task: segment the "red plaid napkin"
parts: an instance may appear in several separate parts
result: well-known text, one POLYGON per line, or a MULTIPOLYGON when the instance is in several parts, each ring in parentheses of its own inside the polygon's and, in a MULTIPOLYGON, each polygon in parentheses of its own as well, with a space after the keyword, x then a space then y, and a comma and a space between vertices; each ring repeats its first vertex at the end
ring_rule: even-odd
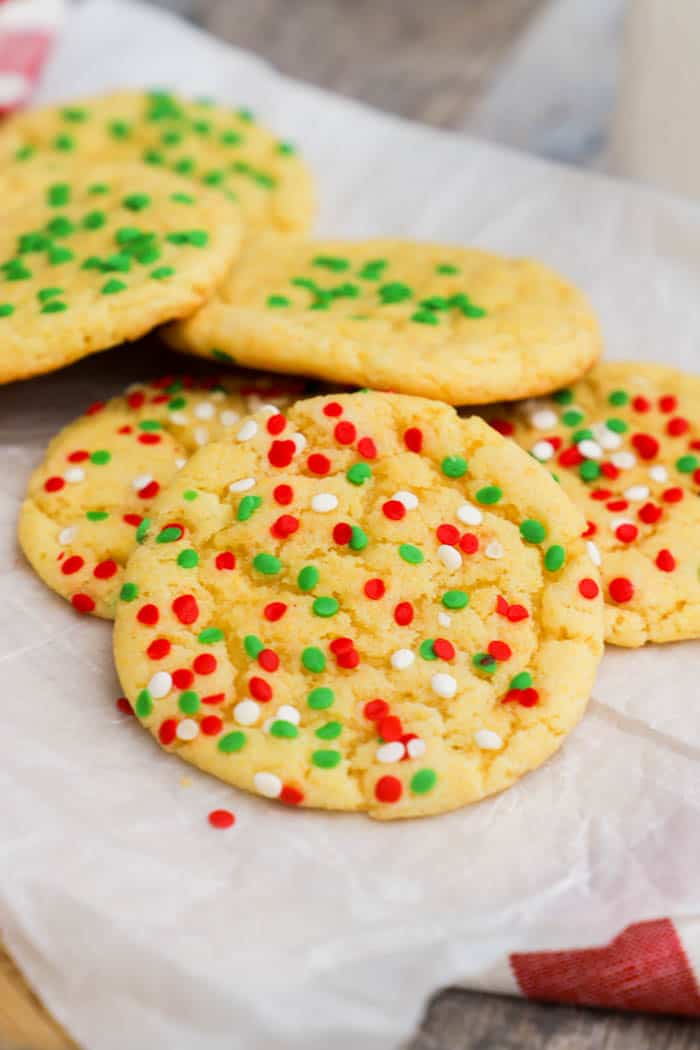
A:
POLYGON ((63 16, 63 0, 0 0, 0 115, 17 107, 27 100, 37 80, 50 49, 63 16))

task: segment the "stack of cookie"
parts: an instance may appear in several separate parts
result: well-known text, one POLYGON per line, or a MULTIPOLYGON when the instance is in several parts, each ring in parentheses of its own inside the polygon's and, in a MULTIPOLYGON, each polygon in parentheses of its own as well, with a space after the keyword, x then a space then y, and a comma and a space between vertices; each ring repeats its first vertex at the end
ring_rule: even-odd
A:
POLYGON ((19 525, 21 546, 37 574, 80 613, 115 619, 116 667, 136 715, 167 750, 238 787, 293 806, 362 811, 381 820, 439 813, 498 792, 552 755, 584 712, 605 640, 627 646, 700 636, 700 379, 644 364, 597 364, 602 345, 595 317, 580 292, 542 265, 464 248, 396 240, 320 241, 307 237, 313 211, 312 177, 292 147, 255 124, 252 115, 158 93, 121 93, 13 118, 0 131, 4 218, 0 231, 0 381, 34 376, 159 328, 169 346, 213 361, 221 375, 136 382, 121 397, 93 405, 54 439, 30 482, 19 525))

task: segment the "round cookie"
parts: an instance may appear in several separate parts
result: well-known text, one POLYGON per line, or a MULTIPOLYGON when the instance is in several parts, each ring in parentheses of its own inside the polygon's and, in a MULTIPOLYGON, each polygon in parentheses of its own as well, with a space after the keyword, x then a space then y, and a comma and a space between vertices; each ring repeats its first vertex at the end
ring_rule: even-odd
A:
POLYGON ((128 561, 126 577, 129 600, 118 603, 114 643, 118 674, 137 715, 164 747, 233 785, 294 805, 363 811, 382 819, 440 813, 501 790, 553 753, 583 713, 602 651, 602 607, 597 574, 581 535, 584 519, 544 470, 477 418, 462 420, 443 403, 395 395, 363 392, 296 402, 285 414, 251 417, 232 442, 211 444, 197 453, 155 504, 147 536, 128 561))
POLYGON ((128 589, 122 590, 124 570, 129 553, 148 526, 149 509, 162 487, 167 486, 192 452, 212 440, 223 440, 238 433, 248 412, 263 410, 272 415, 303 393, 304 383, 298 381, 244 372, 206 380, 166 377, 148 384, 134 384, 121 396, 92 405, 82 417, 65 427, 50 443, 42 463, 33 473, 20 514, 19 539, 30 564, 49 587, 71 602, 76 610, 112 619, 119 595, 128 599, 128 589))
POLYGON ((224 275, 238 250, 240 237, 239 208, 207 190, 194 190, 187 181, 138 164, 95 169, 65 181, 32 179, 22 193, 10 194, 10 208, 3 212, 0 241, 0 383, 45 373, 89 354, 141 336, 160 323, 189 314, 201 304, 224 275))
POLYGON ((188 321, 166 328, 165 337, 173 347, 205 356, 225 352, 247 366, 313 375, 329 380, 438 398, 453 404, 477 404, 546 392, 579 377, 600 356, 601 344, 597 323, 582 294, 538 262, 508 259, 476 250, 407 241, 325 242, 266 234, 246 244, 239 260, 211 300, 188 321))
POLYGON ((231 109, 205 101, 188 101, 165 91, 123 91, 77 100, 63 106, 32 110, 10 118, 0 131, 0 170, 11 185, 24 182, 29 172, 37 169, 72 170, 90 163, 142 162, 158 170, 169 171, 218 190, 239 203, 247 228, 303 232, 310 227, 314 209, 314 193, 310 173, 292 146, 258 125, 249 109, 231 109))
POLYGON ((556 392, 551 399, 497 407, 488 415, 499 431, 513 438, 554 473, 589 521, 585 535, 596 544, 601 554, 606 608, 606 641, 631 648, 650 642, 665 642, 700 637, 700 378, 659 365, 633 362, 601 363, 575 386, 556 392))

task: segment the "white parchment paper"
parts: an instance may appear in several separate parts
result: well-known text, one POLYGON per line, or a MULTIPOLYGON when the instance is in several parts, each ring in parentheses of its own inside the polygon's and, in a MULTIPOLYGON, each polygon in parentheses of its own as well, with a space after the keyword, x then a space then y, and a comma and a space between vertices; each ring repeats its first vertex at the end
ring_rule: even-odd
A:
MULTIPOLYGON (((0 389, 0 920, 9 948, 55 1014, 89 1050, 282 1050, 387 1050, 411 1031, 429 994, 446 983, 490 984, 494 963, 512 949, 583 946, 606 940, 630 922, 661 916, 700 916, 700 789, 697 760, 700 753, 699 643, 607 653, 588 715, 557 757, 502 796, 442 818, 386 825, 359 817, 293 812, 236 792, 164 755, 134 721, 116 714, 109 624, 77 616, 33 576, 13 540, 17 508, 29 473, 50 434, 92 401, 164 366, 156 350, 107 353, 56 375, 0 389), (238 825, 226 833, 207 825, 207 811, 221 805, 235 809, 238 825)), ((165 85, 251 107, 269 124, 298 142, 317 173, 321 205, 318 231, 343 235, 410 234, 535 255, 565 272, 588 292, 601 316, 610 356, 660 359, 697 372, 700 360, 700 208, 689 203, 612 181, 563 170, 461 137, 413 126, 282 78, 252 56, 234 51, 151 9, 109 0, 93 0, 74 9, 40 92, 44 101, 121 84, 165 85)))

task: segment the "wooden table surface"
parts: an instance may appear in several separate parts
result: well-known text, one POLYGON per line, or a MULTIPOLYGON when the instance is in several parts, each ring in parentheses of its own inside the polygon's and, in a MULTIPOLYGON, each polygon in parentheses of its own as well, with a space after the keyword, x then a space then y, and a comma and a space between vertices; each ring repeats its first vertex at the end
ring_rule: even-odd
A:
MULTIPOLYGON (((516 40, 548 0, 267 0, 160 0, 163 6, 171 6, 221 38, 261 54, 285 73, 357 98, 378 107, 439 126, 461 128, 468 125, 469 114, 498 71, 516 40)), ((698 1026, 690 1022, 543 1005, 450 989, 437 996, 427 1010, 423 1025, 405 1050, 692 1050, 700 1045, 698 1026)), ((0 945, 0 1050, 71 1050, 76 1046, 49 1015, 0 945)))

